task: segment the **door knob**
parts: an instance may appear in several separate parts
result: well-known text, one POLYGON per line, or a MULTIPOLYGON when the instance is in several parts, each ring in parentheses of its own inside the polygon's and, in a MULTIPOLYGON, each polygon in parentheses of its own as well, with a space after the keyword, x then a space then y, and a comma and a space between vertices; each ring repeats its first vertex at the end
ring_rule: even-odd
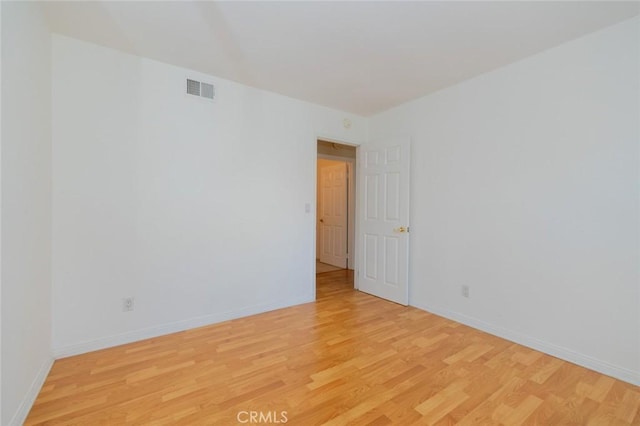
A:
POLYGON ((407 227, 398 227, 400 228, 395 228, 394 231, 397 232, 401 233, 405 233, 409 232, 409 228, 407 227))

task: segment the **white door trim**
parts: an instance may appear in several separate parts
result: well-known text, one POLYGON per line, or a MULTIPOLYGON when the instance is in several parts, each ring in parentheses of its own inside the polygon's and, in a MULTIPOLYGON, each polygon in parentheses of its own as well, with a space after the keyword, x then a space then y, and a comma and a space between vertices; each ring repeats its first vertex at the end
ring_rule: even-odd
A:
POLYGON ((359 141, 349 141, 342 139, 335 138, 320 134, 317 134, 315 140, 314 174, 315 174, 312 209, 313 228, 312 273, 312 284, 313 298, 315 301, 316 291, 316 263, 317 255, 316 251, 317 243, 317 238, 316 225, 318 220, 317 215, 317 181, 319 177, 317 170, 317 160, 321 158, 345 161, 351 166, 351 171, 350 188, 354 189, 353 193, 355 200, 353 200, 354 212, 353 210, 354 240, 353 252, 350 248, 350 255, 349 264, 353 265, 354 275, 354 288, 358 290, 358 281, 357 274, 359 260, 356 251, 356 244, 359 227, 358 218, 360 206, 357 194, 359 190, 359 179, 357 175, 356 165, 358 160, 358 147, 365 142, 359 141), (341 157, 325 154, 319 154, 317 151, 317 146, 318 140, 356 147, 356 158, 345 157, 341 157))

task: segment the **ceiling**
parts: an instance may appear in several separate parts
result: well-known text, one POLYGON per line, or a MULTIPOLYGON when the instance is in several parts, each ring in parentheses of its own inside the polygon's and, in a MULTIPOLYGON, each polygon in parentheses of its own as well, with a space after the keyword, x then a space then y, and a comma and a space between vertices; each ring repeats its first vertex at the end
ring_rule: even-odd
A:
POLYGON ((55 32, 127 52, 213 75, 299 99, 361 115, 368 116, 518 60, 636 15, 640 12, 640 2, 594 2, 590 1, 548 2, 438 2, 366 1, 344 2, 190 2, 48 2, 44 3, 51 28, 55 32))

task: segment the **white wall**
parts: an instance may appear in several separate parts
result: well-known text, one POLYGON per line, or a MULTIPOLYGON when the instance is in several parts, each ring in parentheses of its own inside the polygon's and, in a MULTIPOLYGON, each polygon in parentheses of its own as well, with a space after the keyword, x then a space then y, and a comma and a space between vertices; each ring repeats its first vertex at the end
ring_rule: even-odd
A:
POLYGON ((2 232, 1 240, 2 262, 1 268, 2 298, 1 317, 2 363, 2 416, 0 421, 4 425, 22 423, 52 363, 51 348, 51 182, 51 84, 50 73, 51 49, 49 32, 37 3, 2 2, 2 144, 1 148, 2 232))
POLYGON ((314 300, 315 184, 316 139, 321 136, 358 143, 367 137, 364 119, 169 65, 55 35, 53 39, 53 343, 55 354, 66 355, 257 312, 314 300), (187 76, 216 84, 215 102, 184 94, 187 76), (122 297, 135 297, 134 312, 122 312, 122 297), (342 125, 345 116, 354 122, 348 131, 342 125))
POLYGON ((639 19, 635 18, 373 117, 369 123, 371 140, 399 134, 412 136, 412 176, 410 304, 496 333, 632 382, 640 383, 639 198, 639 19), (470 299, 461 297, 461 285, 470 286, 470 299))

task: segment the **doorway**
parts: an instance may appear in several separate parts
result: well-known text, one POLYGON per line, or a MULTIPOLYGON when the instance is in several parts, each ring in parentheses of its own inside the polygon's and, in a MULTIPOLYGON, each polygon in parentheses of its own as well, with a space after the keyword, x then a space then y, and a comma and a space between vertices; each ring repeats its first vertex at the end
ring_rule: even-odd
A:
POLYGON ((317 151, 316 250, 316 274, 342 270, 353 270, 355 266, 355 170, 356 147, 322 140, 318 140, 317 151))
MULTIPOLYGON (((406 135, 357 144, 357 157, 355 147, 337 142, 317 140, 317 158, 347 162, 352 168, 347 170, 351 178, 348 182, 348 212, 347 220, 349 231, 347 238, 346 268, 353 268, 354 288, 359 290, 406 306, 409 302, 409 265, 410 157, 411 141, 406 135), (356 190, 358 202, 356 206, 356 190), (358 168, 356 175, 356 163, 358 168)), ((323 226, 322 211, 318 210, 316 216, 316 259, 320 260, 323 226)), ((349 273, 350 269, 342 269, 328 274, 349 273)), ((332 239, 338 242, 342 248, 342 239, 332 239)))

